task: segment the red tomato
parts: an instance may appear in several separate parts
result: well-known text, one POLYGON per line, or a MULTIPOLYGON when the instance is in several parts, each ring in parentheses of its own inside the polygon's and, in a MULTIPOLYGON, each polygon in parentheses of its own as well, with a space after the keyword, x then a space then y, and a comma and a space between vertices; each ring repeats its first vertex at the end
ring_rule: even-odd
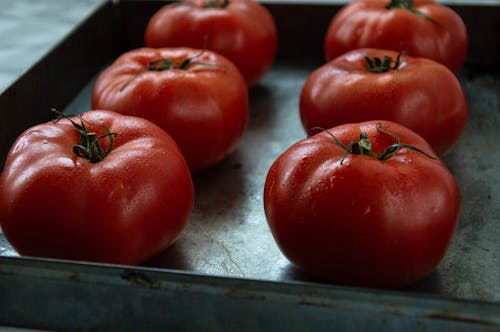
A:
POLYGON ((192 171, 197 171, 212 166, 221 160, 235 148, 247 125, 249 114, 247 87, 243 78, 235 66, 225 58, 213 52, 186 48, 171 48, 159 49, 143 48, 126 52, 100 74, 94 87, 92 98, 92 107, 96 109, 106 109, 128 115, 143 117, 158 125, 173 137, 183 152, 192 171))
POLYGON ((328 28, 324 45, 326 57, 328 61, 353 49, 366 48, 390 49, 398 52, 405 51, 413 56, 430 58, 445 65, 455 73, 459 71, 465 62, 468 42, 466 27, 460 16, 450 8, 430 0, 363 0, 348 4, 338 13, 333 18, 328 28))
POLYGON ((288 148, 272 165, 266 179, 264 193, 264 206, 267 219, 274 238, 285 256, 297 266, 312 275, 328 281, 359 286, 397 288, 410 284, 431 272, 443 258, 451 240, 458 220, 460 207, 460 192, 454 177, 440 160, 430 158, 435 154, 425 140, 412 131, 396 123, 385 121, 372 121, 355 124, 347 124, 330 129, 300 141, 288 148), (407 143, 421 151, 408 148, 407 143), (361 133, 367 136, 360 139, 361 133))
POLYGON ((161 129, 148 120, 97 110, 85 113, 80 117, 72 118, 79 130, 67 119, 37 125, 24 132, 16 141, 8 154, 0 180, 0 224, 8 241, 22 255, 114 263, 139 264, 167 247, 177 239, 187 222, 193 206, 194 192, 191 176, 184 157, 175 142, 161 129))
POLYGON ((145 46, 154 48, 169 47, 188 47, 211 50, 225 56, 237 66, 245 78, 248 85, 255 85, 272 65, 277 49, 277 32, 273 18, 265 7, 253 0, 186 0, 166 5, 151 17, 145 32, 145 46))
POLYGON ((310 75, 303 86, 300 97, 300 113, 303 126, 308 131, 313 127, 330 128, 344 123, 348 123, 382 119, 397 122, 413 130, 425 138, 440 155, 449 150, 459 138, 467 121, 467 103, 459 81, 454 74, 444 66, 432 60, 405 56, 399 57, 397 52, 374 49, 361 49, 349 52, 322 66, 310 75), (370 69, 369 61, 373 65, 370 69))

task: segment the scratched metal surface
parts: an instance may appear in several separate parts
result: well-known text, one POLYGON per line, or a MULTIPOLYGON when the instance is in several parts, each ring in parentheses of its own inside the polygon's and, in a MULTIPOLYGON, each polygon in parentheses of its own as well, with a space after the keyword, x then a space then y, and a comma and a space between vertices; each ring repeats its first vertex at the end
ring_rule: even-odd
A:
MULTIPOLYGON (((267 171, 276 157, 295 141, 305 137, 298 115, 298 96, 304 80, 321 63, 308 61, 288 60, 278 60, 272 69, 259 85, 250 91, 251 118, 249 126, 237 150, 224 161, 212 169, 194 176, 196 202, 189 224, 177 242, 164 252, 145 263, 145 266, 164 268, 213 276, 241 277, 271 281, 314 281, 289 264, 275 244, 269 231, 263 211, 262 192, 267 171)), ((500 76, 498 70, 492 72, 472 67, 463 69, 460 78, 470 106, 468 124, 460 140, 455 147, 444 159, 458 180, 463 196, 462 212, 459 226, 447 256, 435 272, 427 278, 404 290, 410 292, 442 295, 446 297, 471 300, 482 300, 498 302, 500 298, 500 277, 498 253, 500 249, 500 163, 496 137, 500 123, 500 76)), ((82 85, 81 93, 64 109, 70 113, 78 113, 89 109, 90 92, 93 84, 92 80, 82 85)), ((18 256, 0 233, 0 256, 18 256)), ((95 68, 96 73, 103 68, 95 68)))

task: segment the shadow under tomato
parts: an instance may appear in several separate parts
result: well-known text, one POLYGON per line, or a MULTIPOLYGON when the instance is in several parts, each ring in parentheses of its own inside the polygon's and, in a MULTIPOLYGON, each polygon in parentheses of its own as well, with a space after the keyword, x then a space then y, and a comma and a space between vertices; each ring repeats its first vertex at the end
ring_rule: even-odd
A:
MULTIPOLYGON (((424 294, 431 294, 439 292, 443 288, 442 281, 440 277, 439 271, 436 270, 427 276, 408 286, 397 289, 389 289, 387 290, 424 294)), ((308 274, 292 264, 290 263, 283 268, 279 276, 280 279, 285 280, 292 280, 325 284, 340 286, 342 285, 337 284, 317 278, 308 274)), ((348 286, 352 288, 356 286, 348 286)))
POLYGON ((284 267, 279 275, 279 279, 282 280, 292 280, 296 281, 313 282, 322 282, 321 280, 317 279, 312 276, 308 274, 291 263, 290 263, 284 267))
POLYGON ((183 243, 182 237, 179 239, 169 247, 145 262, 141 265, 148 267, 161 267, 170 269, 181 270, 189 270, 189 266, 185 256, 182 241, 183 243))
MULTIPOLYGON (((193 181, 195 189, 195 200, 193 209, 187 225, 176 242, 162 252, 143 264, 147 266, 185 270, 203 273, 226 274, 224 270, 217 267, 221 256, 231 256, 231 251, 234 246, 231 241, 236 241, 234 233, 241 232, 242 222, 238 212, 245 209, 246 199, 248 192, 244 177, 245 165, 241 155, 238 149, 220 163, 209 169, 193 174, 193 181)), ((233 258, 226 260, 232 262, 233 258)), ((227 263, 223 266, 227 269, 227 263)))
POLYGON ((419 293, 428 293, 426 294, 436 293, 443 288, 442 286, 442 282, 439 271, 435 270, 429 275, 406 287, 400 290, 419 293))
POLYGON ((274 123, 273 118, 277 116, 276 105, 276 98, 273 92, 272 86, 261 83, 249 89, 249 113, 250 111, 249 126, 250 130, 254 129, 261 130, 274 123))

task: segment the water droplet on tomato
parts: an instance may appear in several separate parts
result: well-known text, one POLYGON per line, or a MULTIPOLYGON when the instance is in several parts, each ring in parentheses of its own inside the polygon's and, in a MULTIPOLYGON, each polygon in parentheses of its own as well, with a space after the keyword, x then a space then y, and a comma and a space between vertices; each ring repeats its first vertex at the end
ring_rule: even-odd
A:
POLYGON ((363 215, 365 216, 369 214, 371 211, 371 206, 367 206, 364 211, 363 215))

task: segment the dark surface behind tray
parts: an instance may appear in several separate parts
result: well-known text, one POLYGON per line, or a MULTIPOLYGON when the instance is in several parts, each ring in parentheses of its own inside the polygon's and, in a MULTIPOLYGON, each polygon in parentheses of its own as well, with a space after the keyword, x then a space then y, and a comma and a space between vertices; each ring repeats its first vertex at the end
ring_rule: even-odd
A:
MULTIPOLYGON (((262 188, 266 173, 273 160, 292 143, 304 137, 298 115, 298 93, 307 75, 322 63, 322 43, 327 24, 339 6, 313 5, 277 5, 268 5, 276 20, 280 37, 279 58, 272 70, 259 85, 251 90, 251 122, 240 147, 226 160, 215 168, 195 176, 196 204, 189 226, 176 244, 146 264, 150 266, 171 268, 211 275, 220 275, 279 281, 309 279, 290 265, 276 247, 268 230, 262 208, 262 188)), ((500 57, 500 42, 498 38, 500 10, 498 6, 462 6, 453 7, 465 18, 471 38, 468 66, 459 74, 470 106, 470 117, 466 130, 456 147, 444 159, 457 178, 463 192, 463 208, 459 227, 448 255, 435 273, 405 291, 431 293, 453 298, 498 301, 500 297, 499 262, 500 240, 500 163, 496 135, 500 124, 499 93, 499 66, 489 66, 500 57)), ((154 1, 121 1, 117 6, 108 2, 51 53, 0 96, 0 108, 9 121, 0 123, 0 156, 2 163, 13 140, 24 128, 49 119, 49 109, 53 107, 71 112, 80 112, 88 109, 92 80, 99 71, 123 51, 142 45, 142 34, 147 20, 161 3, 154 1)), ((16 256, 1 234, 0 255, 16 256)))

